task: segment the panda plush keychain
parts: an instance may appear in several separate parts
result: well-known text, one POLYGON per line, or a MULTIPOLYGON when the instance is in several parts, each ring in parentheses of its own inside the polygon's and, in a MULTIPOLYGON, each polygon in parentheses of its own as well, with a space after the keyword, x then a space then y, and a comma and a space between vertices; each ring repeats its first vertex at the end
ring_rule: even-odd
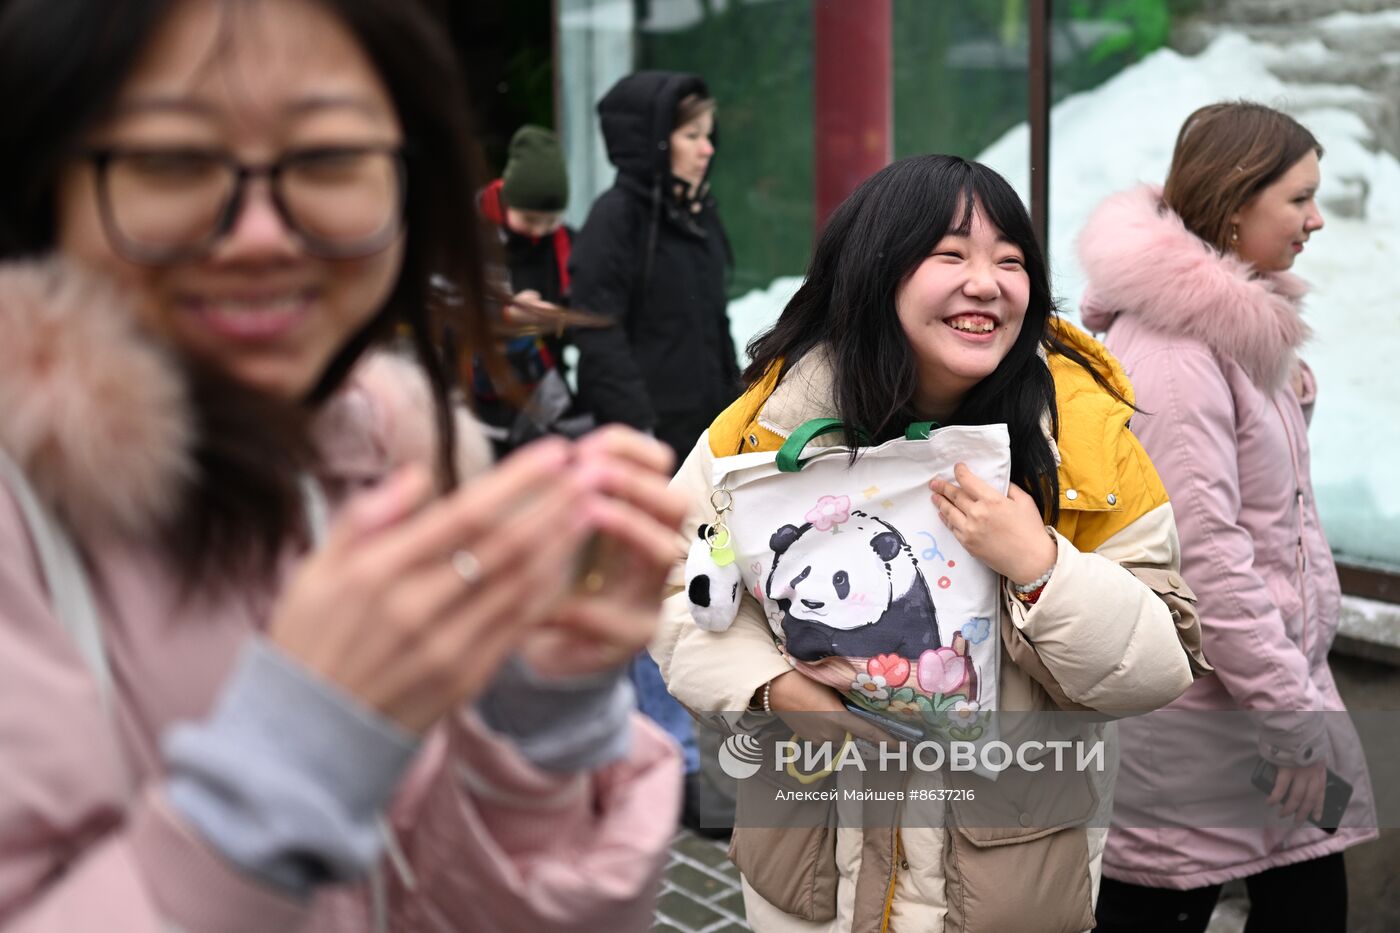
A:
POLYGON ((723 518, 732 508, 732 497, 728 489, 722 488, 712 492, 711 503, 717 513, 713 524, 700 524, 695 542, 691 543, 686 564, 686 584, 692 617, 698 626, 707 631, 720 632, 727 630, 736 618, 742 582, 733 547, 732 535, 723 518))

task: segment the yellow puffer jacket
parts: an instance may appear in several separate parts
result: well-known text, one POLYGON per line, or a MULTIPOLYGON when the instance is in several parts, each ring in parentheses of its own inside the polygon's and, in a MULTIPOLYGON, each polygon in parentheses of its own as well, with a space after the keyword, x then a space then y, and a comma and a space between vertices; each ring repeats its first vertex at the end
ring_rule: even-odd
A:
MULTIPOLYGON (((1154 709, 1174 700, 1206 667, 1190 592, 1178 575, 1179 550, 1170 503, 1151 463, 1127 427, 1133 409, 1105 392, 1086 370, 1067 358, 1052 354, 1048 361, 1055 383, 1060 428, 1057 443, 1060 489, 1059 554, 1052 578, 1033 608, 1024 606, 1005 588, 1001 626, 1000 705, 1005 710, 1089 709, 1111 714, 1154 709)), ((1090 928, 1103 842, 1106 818, 1112 787, 1111 771, 1092 790, 1099 808, 1077 827, 994 829, 893 826, 883 829, 837 827, 833 853, 829 831, 737 827, 731 851, 745 878, 746 908, 755 930, 844 933, 848 931, 1077 930, 1090 928)), ((702 631, 690 619, 682 562, 673 573, 662 629, 651 648, 671 692, 696 713, 744 710, 761 685, 790 669, 756 600, 746 593, 734 625, 722 633, 702 631)), ((779 379, 777 367, 723 412, 683 464, 672 484, 688 492, 693 505, 681 532, 687 543, 714 516, 710 503, 712 463, 716 457, 778 448, 798 424, 833 414, 832 373, 823 353, 813 351, 779 379)), ((1057 321, 1058 337, 1087 357, 1126 399, 1133 397, 1121 367, 1102 346, 1077 328, 1057 321)), ((813 440, 814 445, 841 443, 839 434, 813 440)), ((1112 730, 1100 725, 1091 730, 1112 741, 1112 730)))

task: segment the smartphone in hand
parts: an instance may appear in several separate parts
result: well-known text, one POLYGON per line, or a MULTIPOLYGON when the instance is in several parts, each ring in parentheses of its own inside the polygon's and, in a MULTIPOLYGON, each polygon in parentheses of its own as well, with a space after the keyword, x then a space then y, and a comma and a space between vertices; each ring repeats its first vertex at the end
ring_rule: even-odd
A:
MULTIPOLYGON (((1326 772, 1326 780, 1322 820, 1314 820, 1310 814, 1306 819, 1329 834, 1335 833, 1352 796, 1353 788, 1351 784, 1339 776, 1329 768, 1326 772)), ((1250 782, 1265 795, 1271 794, 1277 782, 1278 772, 1277 766, 1261 758, 1256 765, 1250 782)))
POLYGON ((596 593, 601 590, 606 580, 605 573, 605 543, 600 535, 594 534, 584 543, 579 552, 573 570, 573 585, 575 593, 586 594, 596 593))
POLYGON ((915 725, 878 714, 856 704, 849 700, 843 700, 846 709, 853 714, 875 725, 891 736, 904 741, 916 743, 922 741, 925 737, 923 730, 915 725))

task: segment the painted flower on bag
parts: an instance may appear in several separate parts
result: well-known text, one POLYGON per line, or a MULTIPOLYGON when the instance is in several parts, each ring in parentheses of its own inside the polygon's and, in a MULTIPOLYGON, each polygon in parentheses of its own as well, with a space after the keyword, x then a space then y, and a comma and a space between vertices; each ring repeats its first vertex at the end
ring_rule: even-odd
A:
POLYGON ((987 639, 990 633, 991 623, 988 617, 973 617, 962 627, 961 632, 972 645, 980 644, 987 639))
POLYGON ((875 656, 867 661, 867 672, 872 677, 883 677, 887 685, 892 688, 902 687, 907 681, 911 672, 911 666, 909 660, 894 654, 884 654, 875 656))
POLYGON ((816 530, 824 532, 831 530, 833 526, 845 523, 850 520, 850 499, 846 496, 821 496, 815 507, 804 516, 805 521, 809 522, 816 530))
POLYGON ((959 654, 949 647, 943 647, 924 651, 918 660, 917 673, 917 682, 923 691, 930 694, 949 694, 962 687, 968 678, 970 659, 965 655, 959 654))
POLYGON ((883 676, 872 676, 866 673, 857 673, 851 687, 852 691, 866 699, 873 700, 887 700, 889 696, 888 684, 883 676))
POLYGON ((955 726, 965 729, 975 724, 978 720, 981 712, 979 703, 974 700, 959 699, 947 713, 951 723, 955 726))

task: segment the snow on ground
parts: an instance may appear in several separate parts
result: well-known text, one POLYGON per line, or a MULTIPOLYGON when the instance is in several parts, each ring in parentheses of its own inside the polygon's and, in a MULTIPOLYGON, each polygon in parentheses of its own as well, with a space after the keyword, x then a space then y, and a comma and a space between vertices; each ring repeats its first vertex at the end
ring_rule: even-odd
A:
MULTIPOLYGON (((1325 149, 1321 198, 1325 215, 1329 201, 1366 199, 1365 220, 1328 215, 1326 228, 1314 235, 1294 270, 1315 285, 1305 310, 1317 335, 1303 353, 1318 375, 1321 391, 1311 428, 1314 485, 1333 547, 1350 556, 1400 563, 1400 490, 1395 463, 1400 460, 1400 417, 1395 406, 1400 364, 1400 162, 1384 151, 1375 151, 1365 125, 1345 103, 1366 92, 1327 87, 1285 85, 1267 69, 1282 56, 1304 57, 1316 51, 1308 42, 1282 49, 1226 33, 1194 58, 1161 49, 1094 90, 1064 99, 1052 112, 1050 252, 1055 289, 1068 316, 1075 320, 1084 282, 1073 251, 1074 238, 1095 206, 1107 195, 1140 182, 1164 179, 1178 128, 1193 109, 1213 101, 1243 97, 1291 111, 1317 135, 1325 149)), ((730 304, 731 322, 742 359, 746 339, 775 318, 801 280, 780 277, 765 290, 752 292, 730 304)), ((1009 131, 979 157, 1006 175, 1028 198, 1028 129, 1024 124, 1009 131)))

